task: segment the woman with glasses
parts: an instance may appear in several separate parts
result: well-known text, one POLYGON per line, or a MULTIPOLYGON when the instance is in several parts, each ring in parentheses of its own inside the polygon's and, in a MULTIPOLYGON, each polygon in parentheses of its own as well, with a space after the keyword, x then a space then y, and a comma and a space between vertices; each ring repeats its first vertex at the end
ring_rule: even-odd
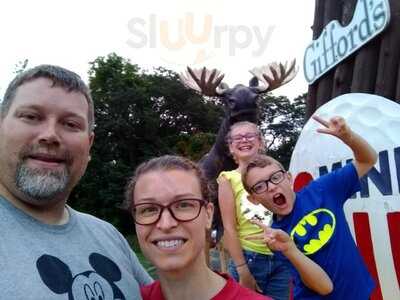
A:
POLYGON ((145 256, 153 263, 157 270, 159 280, 148 286, 142 287, 142 296, 144 300, 178 299, 183 300, 211 299, 216 300, 245 299, 252 299, 259 300, 268 298, 242 287, 226 275, 216 273, 208 268, 205 257, 206 229, 210 229, 213 212, 213 205, 208 201, 209 194, 207 181, 196 164, 185 158, 174 156, 164 156, 152 159, 142 164, 136 169, 135 174, 128 184, 126 194, 136 227, 136 231, 140 246, 145 256))
POLYGON ((248 195, 242 184, 241 173, 251 159, 264 150, 265 145, 260 131, 256 124, 245 121, 236 123, 231 126, 226 138, 230 152, 237 165, 237 169, 221 172, 218 178, 218 198, 224 229, 223 242, 231 257, 228 266, 229 272, 241 285, 260 292, 278 300, 285 300, 289 299, 290 270, 287 264, 281 259, 277 259, 263 241, 258 239, 251 239, 252 236, 258 236, 264 232, 260 227, 251 221, 255 219, 261 221, 264 225, 269 225, 272 217, 271 213, 261 205, 254 205, 247 199, 248 195))

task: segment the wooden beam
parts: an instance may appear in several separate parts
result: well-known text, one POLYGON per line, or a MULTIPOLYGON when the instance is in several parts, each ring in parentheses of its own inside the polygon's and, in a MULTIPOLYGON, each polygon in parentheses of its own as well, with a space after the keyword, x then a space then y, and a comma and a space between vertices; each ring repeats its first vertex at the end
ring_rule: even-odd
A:
POLYGON ((380 49, 375 92, 377 94, 385 97, 389 99, 394 99, 396 95, 396 89, 397 79, 400 57, 400 36, 399 32, 400 24, 400 0, 392 0, 390 3, 390 8, 391 18, 390 23, 383 36, 380 49))
MULTIPOLYGON (((351 92, 351 85, 353 74, 353 69, 354 65, 355 55, 351 55, 338 65, 334 74, 332 92, 332 98, 336 97, 343 94, 351 92)), ((355 8, 358 0, 348 0, 343 2, 341 24, 343 26, 347 26, 353 18, 355 8)))
POLYGON ((375 91, 376 74, 377 72, 380 43, 381 37, 377 37, 359 50, 356 55, 353 71, 353 77, 351 87, 351 92, 355 92, 374 93, 375 91))
MULTIPOLYGON (((322 77, 319 81, 317 91, 316 102, 317 108, 321 106, 327 102, 332 99, 332 91, 334 75, 334 69, 332 69, 322 77)), ((343 3, 341 1, 333 0, 325 0, 324 15, 324 20, 323 24, 324 28, 330 21, 335 20, 341 20, 343 3)))
MULTIPOLYGON (((316 0, 315 3, 314 16, 314 20, 312 28, 313 32, 313 37, 312 35, 313 40, 317 39, 321 33, 323 28, 324 16, 324 10, 325 0, 316 0)), ((307 121, 316 110, 317 88, 318 84, 314 83, 313 85, 309 85, 306 102, 306 119, 307 121)))

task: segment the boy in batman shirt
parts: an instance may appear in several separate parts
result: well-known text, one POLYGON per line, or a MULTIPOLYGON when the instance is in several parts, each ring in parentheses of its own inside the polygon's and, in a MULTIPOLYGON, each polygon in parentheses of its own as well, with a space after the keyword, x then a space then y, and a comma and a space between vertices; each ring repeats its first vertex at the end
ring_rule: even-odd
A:
POLYGON ((313 119, 323 125, 317 132, 335 136, 347 145, 353 151, 354 157, 353 161, 343 167, 316 179, 297 193, 293 192, 291 174, 285 171, 282 165, 271 157, 260 155, 250 161, 242 176, 244 187, 248 191, 250 200, 261 204, 274 213, 272 228, 268 228, 256 222, 265 229, 263 236, 254 238, 263 238, 270 248, 277 251, 277 255, 286 255, 287 246, 294 242, 301 252, 321 266, 331 279, 333 283, 333 291, 328 295, 322 296, 316 293, 308 282, 298 272, 294 272, 295 287, 294 292, 295 299, 368 299, 374 287, 373 281, 369 273, 353 239, 345 217, 343 206, 347 199, 360 189, 360 178, 366 174, 374 165, 378 155, 365 140, 351 129, 342 117, 334 117, 327 121, 315 115, 313 119))

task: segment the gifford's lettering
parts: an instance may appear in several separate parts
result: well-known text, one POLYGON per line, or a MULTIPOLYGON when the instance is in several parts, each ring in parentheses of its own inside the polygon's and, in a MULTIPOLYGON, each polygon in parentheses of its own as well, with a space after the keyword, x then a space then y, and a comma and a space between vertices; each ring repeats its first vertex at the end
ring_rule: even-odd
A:
POLYGON ((358 0, 352 20, 346 27, 341 26, 339 22, 335 20, 330 22, 323 30, 319 38, 315 40, 306 48, 304 58, 304 74, 308 83, 311 84, 325 73, 381 32, 388 25, 390 18, 390 10, 388 0, 358 0))

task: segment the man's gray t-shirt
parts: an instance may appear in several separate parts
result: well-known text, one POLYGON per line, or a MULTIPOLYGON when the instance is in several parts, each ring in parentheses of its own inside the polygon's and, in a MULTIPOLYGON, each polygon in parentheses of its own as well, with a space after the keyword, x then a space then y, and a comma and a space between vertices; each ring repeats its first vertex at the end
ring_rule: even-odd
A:
POLYGON ((150 284, 152 280, 142 267, 126 241, 118 231, 110 224, 92 216, 78 212, 68 207, 70 218, 68 223, 64 225, 49 225, 39 222, 15 207, 4 198, 0 197, 0 299, 47 300, 47 299, 78 300, 84 299, 109 300, 122 299, 126 300, 141 299, 139 285, 150 284))

